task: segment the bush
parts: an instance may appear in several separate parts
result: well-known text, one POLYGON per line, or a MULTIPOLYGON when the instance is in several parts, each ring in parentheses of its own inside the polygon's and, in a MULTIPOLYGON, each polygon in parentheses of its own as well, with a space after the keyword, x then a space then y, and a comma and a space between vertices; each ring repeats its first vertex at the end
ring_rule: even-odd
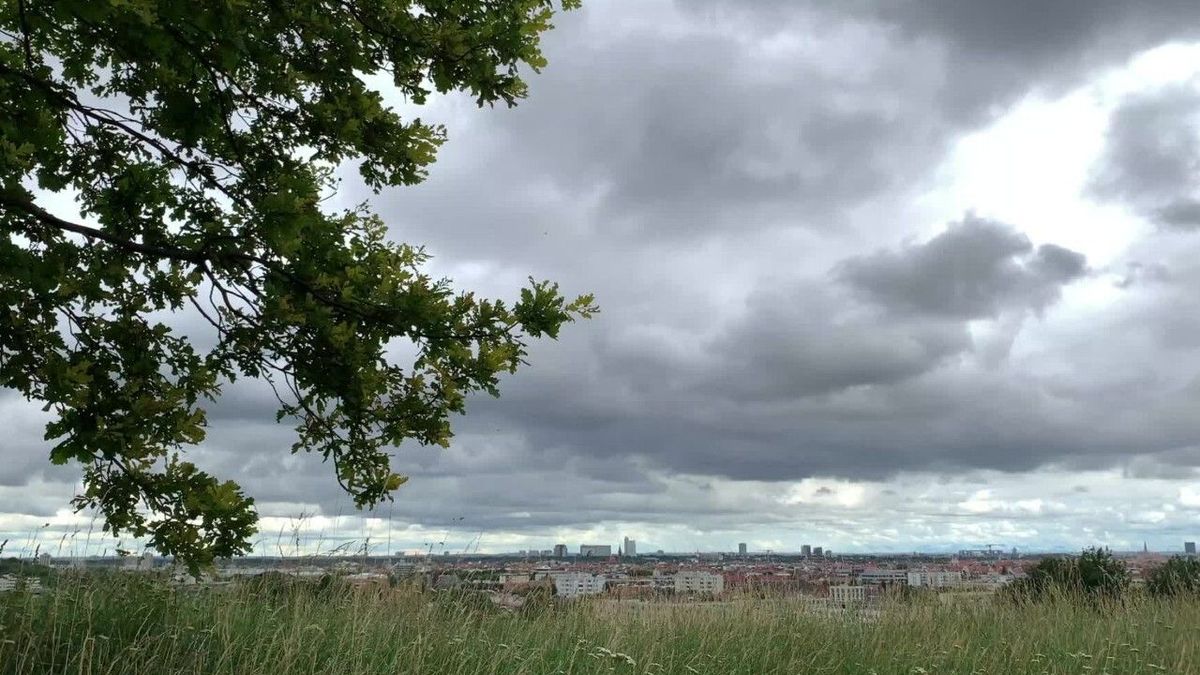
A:
POLYGON ((1200 559, 1192 558, 1184 558, 1176 556, 1152 570, 1146 581, 1147 590, 1153 595, 1167 597, 1182 595, 1192 595, 1200 593, 1200 559))
POLYGON ((1098 548, 1085 549, 1077 558, 1057 557, 1045 558, 1029 571, 1026 577, 1010 585, 1004 592, 1009 598, 1018 602, 1041 602, 1061 596, 1085 596, 1092 599, 1119 600, 1128 588, 1130 581, 1130 575, 1124 563, 1114 558, 1109 550, 1098 548))

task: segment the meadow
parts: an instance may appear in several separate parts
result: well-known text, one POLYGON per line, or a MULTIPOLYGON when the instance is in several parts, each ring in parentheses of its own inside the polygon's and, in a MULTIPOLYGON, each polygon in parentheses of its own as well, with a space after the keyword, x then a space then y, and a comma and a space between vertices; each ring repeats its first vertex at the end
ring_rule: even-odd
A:
POLYGON ((175 588, 137 575, 105 574, 62 579, 40 594, 13 592, 0 595, 0 673, 160 674, 171 673, 289 674, 294 673, 460 673, 489 674, 616 673, 620 674, 775 673, 1199 673, 1200 605, 1192 601, 1132 597, 1120 606, 1102 607, 1066 600, 1027 606, 995 601, 956 603, 887 603, 867 621, 857 615, 834 617, 813 614, 797 599, 733 599, 722 603, 547 602, 514 612, 495 609, 484 599, 462 594, 423 592, 404 587, 351 590, 336 585, 247 583, 217 588, 175 588))

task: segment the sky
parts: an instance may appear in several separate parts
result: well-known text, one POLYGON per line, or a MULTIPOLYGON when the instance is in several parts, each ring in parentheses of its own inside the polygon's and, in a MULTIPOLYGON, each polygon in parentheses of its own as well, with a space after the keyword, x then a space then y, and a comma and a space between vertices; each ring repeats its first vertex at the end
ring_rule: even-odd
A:
MULTIPOLYGON (((401 113, 444 124, 450 136, 425 184, 371 194, 348 166, 332 207, 370 201, 396 240, 426 245, 433 273, 492 297, 513 297, 529 276, 557 280, 566 293, 595 292, 603 313, 531 348, 529 368, 503 380, 501 399, 473 398, 449 449, 397 447, 393 468, 412 477, 391 504, 358 513, 316 456, 290 456, 291 425, 275 423, 271 391, 241 381, 210 409, 209 438, 190 453, 201 467, 239 482, 258 502, 262 530, 255 551, 271 555, 368 544, 372 551, 497 552, 637 540, 640 551, 797 550, 806 543, 842 552, 952 551, 993 545, 1024 550, 1070 550, 1088 546, 1175 551, 1200 535, 1200 4, 1191 0, 849 0, 837 3, 773 0, 585 0, 585 8, 559 16, 543 46, 551 65, 529 79, 530 97, 516 108, 477 108, 468 96, 443 95, 418 108, 383 90, 401 113)), ((48 465, 41 407, 1 394, 0 533, 13 549, 96 554, 114 547, 88 515, 70 512, 80 469, 48 465)))

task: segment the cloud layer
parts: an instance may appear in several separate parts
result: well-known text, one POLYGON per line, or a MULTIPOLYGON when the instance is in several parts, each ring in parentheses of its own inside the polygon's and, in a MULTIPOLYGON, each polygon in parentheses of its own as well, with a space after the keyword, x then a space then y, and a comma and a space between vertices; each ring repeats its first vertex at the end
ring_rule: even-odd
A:
MULTIPOLYGON (((1200 216, 1199 49, 1171 62, 1170 84, 1106 89, 1138 57, 1165 44, 1200 40, 1200 6, 1192 2, 874 2, 594 1, 562 18, 545 46, 552 65, 531 80, 531 98, 514 110, 477 110, 465 97, 445 96, 418 110, 396 99, 398 110, 447 124, 451 138, 425 185, 371 196, 347 170, 340 205, 371 199, 397 240, 426 244, 435 257, 433 270, 481 293, 507 295, 529 274, 559 280, 565 290, 597 292, 604 314, 532 349, 531 368, 504 382, 502 398, 473 400, 450 450, 398 447, 395 468, 414 477, 393 503, 366 517, 355 514, 318 458, 289 456, 290 427, 275 424, 270 391, 240 382, 211 411, 210 437, 195 455, 206 468, 244 483, 265 515, 262 550, 279 549, 289 528, 305 531, 305 548, 349 539, 411 550, 433 545, 462 549, 482 534, 482 550, 507 550, 633 536, 648 549, 731 548, 737 540, 780 551, 815 542, 840 550, 957 549, 994 541, 1029 548, 1106 544, 1169 547, 1200 526, 1200 292, 1200 216), (1013 134, 1021 153, 990 145, 993 181, 975 190, 993 201, 1021 200, 1025 219, 962 211, 955 189, 955 150, 1022 115, 1050 119, 1070 96, 1092 98, 1109 121, 1090 149, 1069 148, 1034 132, 1013 134), (1009 175, 1037 171, 1042 160, 1070 165, 1089 178, 1080 194, 1059 196, 1128 226, 1065 220, 1009 175)), ((48 467, 39 406, 0 394, 0 534, 26 547, 54 542, 89 523, 61 512, 73 489, 74 469, 48 467)))

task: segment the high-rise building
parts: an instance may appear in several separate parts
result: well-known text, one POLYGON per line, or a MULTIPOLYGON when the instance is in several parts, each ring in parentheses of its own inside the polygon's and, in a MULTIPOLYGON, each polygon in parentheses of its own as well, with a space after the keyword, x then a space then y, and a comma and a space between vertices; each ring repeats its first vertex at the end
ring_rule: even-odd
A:
POLYGON ((801 555, 807 557, 811 555, 812 551, 811 547, 808 543, 801 546, 801 555))
POLYGON ((1184 550, 1185 554, 1191 555, 1195 555, 1197 551, 1196 547, 1196 542, 1184 542, 1184 550))
POLYGON ((623 554, 626 556, 636 556, 636 541, 628 537, 624 537, 623 544, 623 554))
POLYGON ((566 557, 567 553, 567 546, 564 544, 556 544, 553 549, 553 556, 557 558, 562 558, 566 557))
POLYGON ((738 553, 743 556, 747 554, 747 543, 738 543, 738 553))
POLYGON ((580 557, 608 557, 612 555, 612 545, 590 545, 584 544, 580 546, 580 557))
POLYGON ((814 557, 823 557, 823 548, 820 546, 814 546, 811 551, 811 555, 814 557))

